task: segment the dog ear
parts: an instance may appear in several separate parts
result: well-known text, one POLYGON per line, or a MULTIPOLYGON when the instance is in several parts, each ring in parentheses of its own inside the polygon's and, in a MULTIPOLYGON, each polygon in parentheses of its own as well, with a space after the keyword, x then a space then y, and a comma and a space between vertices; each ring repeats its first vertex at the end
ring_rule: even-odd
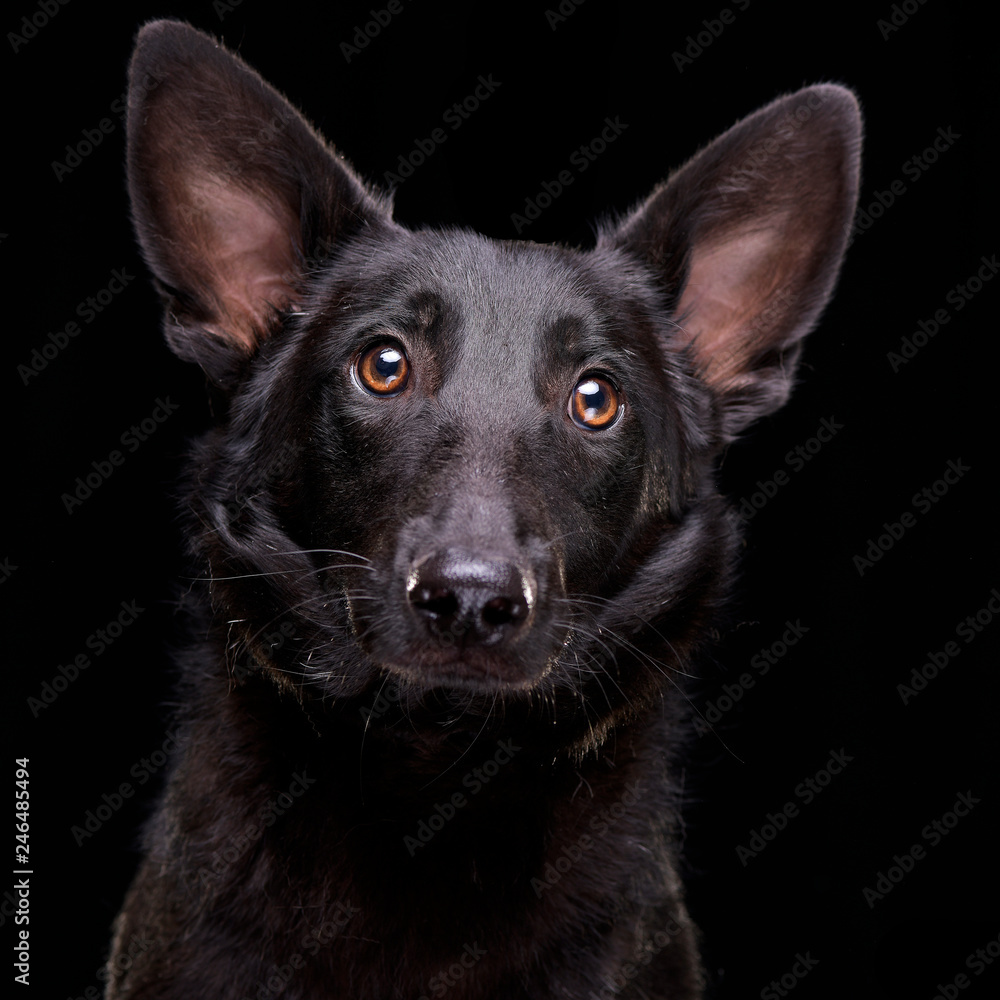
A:
POLYGON ((282 312, 296 310, 309 260, 327 256, 336 242, 359 227, 390 220, 389 208, 378 200, 292 106, 245 63, 204 34, 178 21, 155 21, 140 29, 130 68, 128 118, 128 181, 136 230, 146 260, 166 300, 166 336, 173 350, 184 358, 199 362, 216 382, 225 384, 275 327, 282 312))
POLYGON ((669 347, 688 350, 699 373, 722 398, 723 435, 729 440, 753 420, 780 407, 788 398, 802 339, 814 325, 834 286, 856 206, 861 138, 861 115, 852 92, 837 85, 818 85, 781 98, 733 126, 662 183, 605 241, 640 255, 663 280, 674 302, 676 326, 669 347))

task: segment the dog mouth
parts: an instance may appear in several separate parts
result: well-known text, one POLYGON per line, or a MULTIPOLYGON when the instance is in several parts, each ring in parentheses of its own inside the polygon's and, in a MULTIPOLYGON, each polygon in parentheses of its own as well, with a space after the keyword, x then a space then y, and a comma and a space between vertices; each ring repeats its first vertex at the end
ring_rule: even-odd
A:
POLYGON ((381 663, 384 669, 418 688, 429 689, 441 688, 486 693, 505 691, 514 692, 532 690, 548 672, 547 664, 539 670, 524 668, 508 659, 487 655, 475 650, 439 652, 418 648, 412 655, 381 663))

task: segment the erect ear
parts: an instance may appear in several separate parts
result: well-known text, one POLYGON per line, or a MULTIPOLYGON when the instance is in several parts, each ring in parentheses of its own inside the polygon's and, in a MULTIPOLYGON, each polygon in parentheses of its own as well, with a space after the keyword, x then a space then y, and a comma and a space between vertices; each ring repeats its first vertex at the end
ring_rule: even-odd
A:
POLYGON ((136 231, 146 260, 167 299, 166 336, 172 348, 182 357, 199 362, 214 380, 224 385, 241 363, 274 328, 282 311, 296 309, 309 259, 328 256, 335 243, 363 225, 389 221, 389 211, 287 101, 240 60, 204 34, 178 21, 155 21, 140 29, 130 68, 128 120, 128 180, 136 231))
POLYGON ((857 200, 862 118, 852 92, 837 85, 818 85, 781 98, 733 126, 659 186, 641 206, 604 240, 640 255, 657 274, 674 300, 676 328, 669 346, 688 349, 700 374, 722 399, 723 436, 731 438, 754 419, 781 406, 788 396, 802 339, 814 325, 835 284, 857 200))

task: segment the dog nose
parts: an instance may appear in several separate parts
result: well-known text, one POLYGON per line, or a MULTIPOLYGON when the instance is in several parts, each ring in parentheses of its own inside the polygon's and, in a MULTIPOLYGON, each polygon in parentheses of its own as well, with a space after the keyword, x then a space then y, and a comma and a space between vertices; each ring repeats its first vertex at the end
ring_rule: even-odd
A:
POLYGON ((504 641, 525 625, 530 616, 535 601, 535 585, 531 577, 510 561, 484 558, 458 550, 443 550, 418 561, 411 572, 407 587, 410 608, 438 641, 490 646, 504 641))

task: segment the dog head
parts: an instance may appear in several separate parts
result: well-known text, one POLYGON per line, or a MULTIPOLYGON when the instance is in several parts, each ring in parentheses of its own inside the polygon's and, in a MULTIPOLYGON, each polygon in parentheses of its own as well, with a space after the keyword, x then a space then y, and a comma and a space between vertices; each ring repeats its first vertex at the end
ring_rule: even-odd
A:
POLYGON ((743 428, 787 399, 803 337, 815 323, 838 274, 857 195, 860 119, 854 96, 838 85, 815 86, 781 98, 734 126, 673 175, 586 251, 487 238, 466 231, 409 230, 394 222, 389 205, 254 71, 203 34, 179 22, 154 22, 141 31, 131 67, 128 175, 137 235, 165 301, 166 339, 180 356, 198 363, 229 400, 221 425, 196 446, 190 494, 194 552, 210 570, 212 598, 236 651, 249 650, 249 666, 313 703, 356 703, 391 678, 415 699, 439 695, 525 706, 550 720, 599 727, 657 696, 704 636, 726 589, 735 530, 713 483, 717 455, 743 428))

